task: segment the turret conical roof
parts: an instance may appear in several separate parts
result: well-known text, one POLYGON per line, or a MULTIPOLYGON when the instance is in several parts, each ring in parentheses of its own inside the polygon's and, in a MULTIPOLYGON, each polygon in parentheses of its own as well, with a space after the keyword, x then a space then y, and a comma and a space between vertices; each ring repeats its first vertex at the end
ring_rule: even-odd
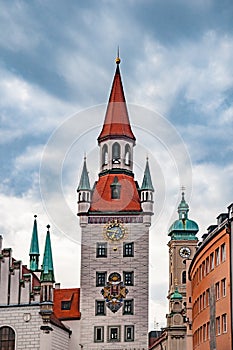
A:
POLYGON ((40 255, 39 252, 38 234, 37 225, 37 221, 36 219, 37 215, 35 215, 34 218, 35 218, 34 221, 32 235, 30 249, 30 253, 28 254, 33 255, 40 255))
POLYGON ((47 229, 48 227, 46 238, 44 253, 43 263, 42 265, 41 282, 55 282, 54 277, 53 261, 52 254, 51 244, 49 228, 51 227, 48 224, 47 229))
POLYGON ((85 156, 84 160, 82 172, 79 184, 77 191, 84 190, 91 190, 90 185, 89 177, 86 164, 86 158, 85 156))
POLYGON ((109 138, 129 138, 135 142, 135 137, 131 129, 124 92, 121 77, 119 65, 121 60, 117 56, 116 63, 117 65, 109 100, 106 113, 103 127, 101 132, 98 138, 98 142, 102 141, 109 138))
POLYGON ((147 190, 154 191, 154 190, 151 177, 149 166, 149 162, 147 157, 146 165, 144 173, 143 181, 142 183, 141 190, 147 190))

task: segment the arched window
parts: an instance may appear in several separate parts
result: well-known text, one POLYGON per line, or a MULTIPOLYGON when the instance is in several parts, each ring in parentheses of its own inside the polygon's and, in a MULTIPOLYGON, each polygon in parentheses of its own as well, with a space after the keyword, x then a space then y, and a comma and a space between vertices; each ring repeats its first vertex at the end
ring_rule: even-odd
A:
POLYGON ((106 144, 103 146, 102 153, 102 163, 103 165, 107 165, 108 163, 108 146, 106 144))
POLYGON ((119 143, 115 142, 112 147, 112 163, 115 164, 119 164, 120 162, 120 147, 119 143))
POLYGON ((121 186, 119 182, 118 181, 117 175, 116 177, 115 175, 113 183, 110 185, 111 189, 111 198, 114 199, 120 199, 120 194, 121 186))
POLYGON ((183 271, 182 274, 182 282, 183 284, 186 283, 186 271, 183 271))
POLYGON ((131 159, 130 150, 130 146, 127 144, 125 147, 125 165, 130 165, 131 159))
POLYGON ((15 350, 15 334, 14 330, 10 327, 6 326, 2 327, 0 327, 0 349, 9 350, 15 350))

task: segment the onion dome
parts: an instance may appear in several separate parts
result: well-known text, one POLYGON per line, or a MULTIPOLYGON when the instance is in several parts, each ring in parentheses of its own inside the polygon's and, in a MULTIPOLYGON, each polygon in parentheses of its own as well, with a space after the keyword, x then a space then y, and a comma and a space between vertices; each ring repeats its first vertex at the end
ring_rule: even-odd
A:
POLYGON ((199 230, 199 228, 196 222, 192 220, 188 219, 189 206, 188 205, 185 200, 184 196, 184 192, 182 192, 182 198, 178 208, 179 219, 174 222, 170 227, 168 233, 169 237, 170 235, 172 240, 197 240, 196 235, 199 230))

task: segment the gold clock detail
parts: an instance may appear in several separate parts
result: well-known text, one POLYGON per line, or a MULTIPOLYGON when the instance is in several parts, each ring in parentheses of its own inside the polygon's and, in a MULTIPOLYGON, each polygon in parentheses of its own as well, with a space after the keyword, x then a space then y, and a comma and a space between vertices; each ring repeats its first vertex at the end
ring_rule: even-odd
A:
POLYGON ((113 222, 108 224, 104 231, 104 234, 106 238, 111 240, 112 241, 118 241, 124 238, 126 231, 126 230, 122 224, 116 221, 113 222))

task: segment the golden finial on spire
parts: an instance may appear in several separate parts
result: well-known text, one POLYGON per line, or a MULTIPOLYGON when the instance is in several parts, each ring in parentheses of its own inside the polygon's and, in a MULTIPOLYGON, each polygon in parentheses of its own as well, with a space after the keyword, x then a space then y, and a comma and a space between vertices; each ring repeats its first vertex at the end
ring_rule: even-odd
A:
POLYGON ((117 65, 120 64, 121 61, 119 55, 119 46, 118 44, 117 55, 116 60, 115 60, 117 65))

